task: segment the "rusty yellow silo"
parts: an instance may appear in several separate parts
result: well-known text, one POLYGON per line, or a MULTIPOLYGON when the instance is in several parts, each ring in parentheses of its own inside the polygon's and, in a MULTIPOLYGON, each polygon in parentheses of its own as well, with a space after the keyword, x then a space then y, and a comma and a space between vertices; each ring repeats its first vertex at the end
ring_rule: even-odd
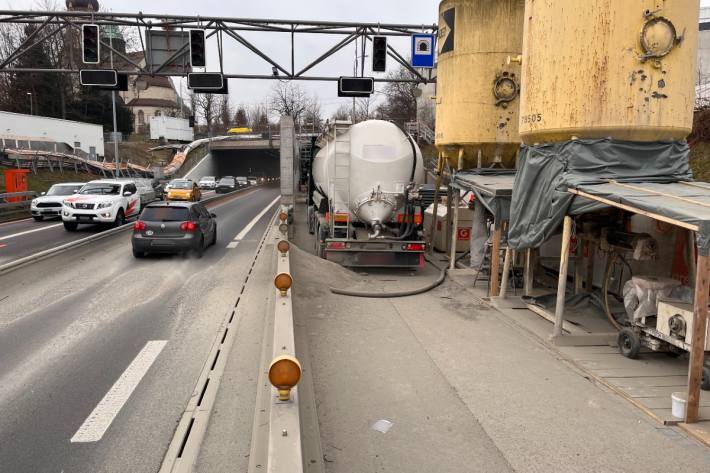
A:
POLYGON ((695 0, 577 0, 551 1, 526 0, 520 122, 520 135, 525 144, 564 141, 574 138, 612 138, 635 141, 679 140, 686 138, 692 129, 698 40, 699 2, 695 0))
POLYGON ((520 65, 507 63, 508 56, 518 56, 522 50, 524 0, 443 0, 439 7, 439 24, 436 107, 436 147, 448 158, 451 165, 456 166, 459 153, 463 152, 466 167, 476 167, 480 160, 483 167, 498 163, 508 167, 514 167, 516 154, 519 147, 518 121, 520 78, 520 65))

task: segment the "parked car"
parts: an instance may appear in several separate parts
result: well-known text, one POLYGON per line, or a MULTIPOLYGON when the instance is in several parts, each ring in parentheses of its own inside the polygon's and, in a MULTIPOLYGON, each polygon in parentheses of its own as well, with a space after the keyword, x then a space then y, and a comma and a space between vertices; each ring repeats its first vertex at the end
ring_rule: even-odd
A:
POLYGON ((247 177, 239 176, 236 179, 237 183, 239 187, 246 187, 249 185, 247 177))
POLYGON ((235 178, 230 176, 224 177, 217 183, 217 185, 215 189, 216 193, 225 193, 232 192, 238 189, 239 187, 235 178))
POLYGON ((216 215, 208 211, 203 204, 196 202, 153 202, 145 208, 139 218, 134 224, 132 240, 132 249, 134 257, 139 258, 150 253, 184 253, 192 251, 200 258, 205 248, 216 243, 217 233, 216 215))
POLYGON ((138 215, 141 209, 141 201, 135 181, 108 179, 91 181, 83 186, 77 193, 64 199, 62 210, 62 218, 64 226, 67 231, 75 231, 80 223, 107 223, 116 226, 124 225, 127 218, 138 215))
POLYGON ((41 221, 45 218, 60 218, 62 205, 65 198, 76 193, 86 183, 61 183, 52 185, 47 192, 42 192, 40 196, 32 200, 30 209, 31 214, 35 221, 41 221))
POLYGON ((205 189, 214 190, 216 186, 217 182, 215 176, 203 176, 200 180, 198 184, 201 189, 205 189))
POLYGON ((170 188, 167 194, 166 200, 179 200, 197 202, 201 199, 201 193, 200 189, 196 183, 190 179, 175 179, 170 182, 170 188))

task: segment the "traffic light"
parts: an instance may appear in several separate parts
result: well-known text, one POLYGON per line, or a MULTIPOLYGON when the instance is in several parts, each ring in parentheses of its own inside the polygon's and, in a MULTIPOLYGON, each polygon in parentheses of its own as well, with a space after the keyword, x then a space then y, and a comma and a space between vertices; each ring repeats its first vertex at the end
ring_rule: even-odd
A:
POLYGON ((373 39, 372 66, 372 70, 375 72, 386 72, 387 45, 387 37, 383 36, 374 36, 373 39))
POLYGON ((205 36, 205 30, 190 30, 190 59, 192 67, 206 67, 205 36))
POLYGON ((338 83, 338 97, 369 97, 374 91, 374 79, 371 77, 340 77, 338 83))
POLYGON ((100 45, 99 26, 95 24, 84 24, 82 27, 82 54, 83 62, 87 64, 98 64, 100 61, 100 45))

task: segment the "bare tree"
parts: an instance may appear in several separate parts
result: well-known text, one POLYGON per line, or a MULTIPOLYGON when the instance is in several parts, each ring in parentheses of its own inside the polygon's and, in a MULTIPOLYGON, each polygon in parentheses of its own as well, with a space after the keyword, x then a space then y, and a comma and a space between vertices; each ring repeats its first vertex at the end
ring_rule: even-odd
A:
MULTIPOLYGON (((385 97, 385 102, 378 106, 376 112, 380 118, 393 121, 402 125, 406 122, 416 120, 417 116, 417 97, 419 93, 416 83, 394 82, 390 82, 383 88, 382 92, 385 97)), ((413 79, 415 76, 407 69, 402 65, 395 71, 388 73, 387 77, 390 79, 413 79)))
POLYGON ((240 104, 237 109, 234 119, 235 126, 241 128, 248 127, 249 123, 247 114, 246 109, 244 105, 240 104))
POLYGON ((214 94, 194 94, 195 100, 195 113, 200 115, 199 116, 204 120, 209 134, 210 134, 216 118, 218 110, 217 104, 217 100, 214 94))
POLYGON ((316 99, 309 96, 304 89, 294 82, 284 82, 278 81, 272 89, 272 94, 270 100, 270 110, 276 112, 280 115, 288 115, 292 117, 295 123, 301 123, 302 117, 316 99))
POLYGON ((303 114, 303 119, 301 124, 304 130, 305 131, 320 132, 323 126, 323 119, 320 104, 316 99, 309 101, 306 109, 303 114))
POLYGON ((351 120, 352 116, 352 105, 345 103, 341 104, 331 116, 331 120, 347 121, 351 120))
POLYGON ((222 127, 226 130, 231 126, 233 117, 233 113, 228 93, 220 96, 217 102, 219 120, 222 127))

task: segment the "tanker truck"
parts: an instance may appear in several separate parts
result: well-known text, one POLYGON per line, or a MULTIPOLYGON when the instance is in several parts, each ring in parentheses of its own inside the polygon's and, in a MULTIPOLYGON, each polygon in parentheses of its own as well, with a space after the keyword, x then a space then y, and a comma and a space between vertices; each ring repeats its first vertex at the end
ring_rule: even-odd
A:
POLYGON ((418 192, 425 176, 421 151, 415 141, 395 123, 379 120, 367 120, 351 126, 350 122, 336 121, 328 124, 325 131, 316 141, 316 153, 312 163, 309 191, 308 223, 310 232, 315 235, 315 249, 319 256, 347 267, 391 267, 412 268, 424 265, 425 245, 422 226, 423 204, 418 192))

